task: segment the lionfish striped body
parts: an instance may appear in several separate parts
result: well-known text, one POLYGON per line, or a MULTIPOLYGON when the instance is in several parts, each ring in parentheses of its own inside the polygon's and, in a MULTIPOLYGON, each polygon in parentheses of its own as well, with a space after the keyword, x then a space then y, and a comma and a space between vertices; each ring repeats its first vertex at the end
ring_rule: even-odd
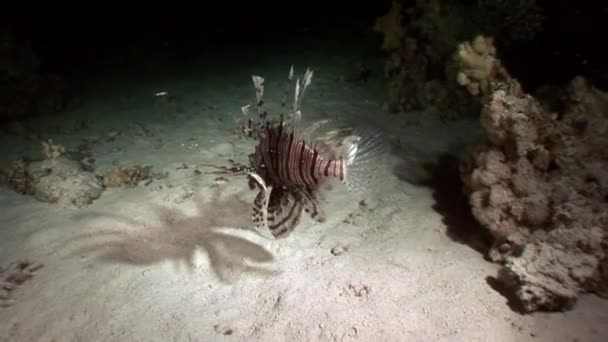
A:
MULTIPOLYGON (((321 190, 326 180, 333 177, 345 182, 350 165, 354 166, 359 147, 356 143, 359 137, 351 138, 342 150, 329 153, 321 149, 320 142, 310 138, 304 131, 299 129, 300 114, 299 107, 303 95, 311 80, 312 71, 306 70, 302 89, 298 80, 296 85, 293 109, 285 120, 285 114, 281 114, 279 122, 275 123, 270 122, 263 108, 263 79, 258 76, 252 76, 257 94, 258 113, 261 120, 258 130, 258 143, 253 154, 250 155, 251 170, 250 187, 259 189, 252 211, 252 218, 257 228, 267 227, 275 238, 283 238, 290 234, 300 223, 302 212, 307 212, 314 221, 323 222, 327 219, 321 204, 321 190)), ((370 149, 366 151, 372 154, 380 150, 370 149)), ((293 75, 293 67, 288 78, 291 82, 293 75)), ((244 114, 249 106, 243 107, 244 114)))
POLYGON ((274 126, 268 124, 265 129, 265 136, 260 142, 256 149, 254 156, 254 163, 257 172, 265 174, 264 179, 274 185, 292 185, 312 189, 318 187, 324 177, 334 176, 343 181, 346 171, 346 165, 343 157, 333 160, 328 160, 322 157, 317 149, 304 139, 298 139, 297 134, 284 128, 281 124, 274 126))

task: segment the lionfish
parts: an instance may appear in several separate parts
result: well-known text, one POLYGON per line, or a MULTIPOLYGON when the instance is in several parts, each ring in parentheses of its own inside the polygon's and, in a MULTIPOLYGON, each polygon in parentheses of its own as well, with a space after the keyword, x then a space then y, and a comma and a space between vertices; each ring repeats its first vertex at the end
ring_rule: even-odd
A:
MULTIPOLYGON (((346 184, 350 190, 357 190, 374 176, 374 168, 380 166, 380 161, 386 151, 386 146, 380 134, 366 130, 359 131, 349 128, 339 128, 328 131, 323 135, 318 133, 323 126, 327 126, 329 120, 320 120, 306 127, 302 125, 300 106, 304 95, 311 83, 313 73, 312 69, 307 69, 301 83, 297 78, 291 109, 286 112, 289 86, 286 91, 281 105, 283 109, 277 122, 268 117, 263 98, 264 92, 264 78, 254 75, 252 77, 256 92, 256 103, 259 120, 255 125, 249 117, 250 127, 254 128, 257 144, 254 151, 249 157, 250 166, 246 170, 249 176, 249 185, 251 189, 259 189, 252 208, 252 219, 257 229, 268 229, 276 239, 287 237, 300 223, 303 211, 307 213, 317 222, 324 222, 327 217, 322 205, 322 191, 329 179, 337 179, 346 184)), ((288 86, 292 83, 294 73, 292 65, 289 73, 288 86)), ((250 104, 242 107, 243 114, 249 116, 250 104)))

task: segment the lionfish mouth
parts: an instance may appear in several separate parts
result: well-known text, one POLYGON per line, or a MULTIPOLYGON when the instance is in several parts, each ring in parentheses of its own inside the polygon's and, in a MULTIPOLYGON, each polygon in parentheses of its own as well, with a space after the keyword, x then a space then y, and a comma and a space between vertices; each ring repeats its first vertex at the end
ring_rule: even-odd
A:
POLYGON ((251 104, 242 107, 243 114, 247 116, 254 132, 253 136, 257 141, 254 152, 249 156, 250 166, 248 174, 251 188, 259 190, 253 204, 252 217, 256 229, 268 229, 274 238, 284 238, 291 234, 300 223, 304 211, 316 222, 324 222, 327 217, 323 201, 323 186, 330 178, 338 179, 347 185, 350 190, 362 190, 376 174, 375 169, 380 167, 388 149, 382 135, 361 129, 345 128, 332 128, 329 120, 320 120, 308 125, 303 124, 300 108, 303 97, 311 84, 313 73, 312 69, 307 69, 302 80, 296 79, 291 105, 287 105, 294 76, 293 65, 290 70, 278 120, 273 120, 265 108, 264 93, 264 78, 252 75, 256 96, 257 119, 252 119, 249 112, 251 104))

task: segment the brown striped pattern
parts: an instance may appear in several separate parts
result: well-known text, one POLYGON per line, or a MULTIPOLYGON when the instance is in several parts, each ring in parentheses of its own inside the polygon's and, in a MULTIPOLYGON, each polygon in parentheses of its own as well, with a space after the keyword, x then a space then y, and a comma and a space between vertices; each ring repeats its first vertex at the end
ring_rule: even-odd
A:
POLYGON ((274 186, 296 186, 303 187, 309 190, 317 189, 325 177, 333 176, 343 180, 346 172, 344 159, 340 158, 333 160, 328 160, 319 155, 318 151, 305 141, 297 138, 296 134, 292 131, 286 131, 282 125, 274 127, 267 125, 264 136, 256 150, 254 161, 256 171, 265 175, 265 181, 274 186))
MULTIPOLYGON (((301 221, 302 212, 304 211, 310 214, 311 218, 318 222, 324 222, 326 218, 325 214, 318 202, 318 198, 315 195, 297 188, 274 188, 271 193, 268 205, 268 227, 272 234, 276 238, 283 238, 289 235, 301 221)), ((256 197, 254 204, 252 216, 254 223, 258 228, 262 226, 263 222, 264 197, 264 192, 260 191, 256 197)))

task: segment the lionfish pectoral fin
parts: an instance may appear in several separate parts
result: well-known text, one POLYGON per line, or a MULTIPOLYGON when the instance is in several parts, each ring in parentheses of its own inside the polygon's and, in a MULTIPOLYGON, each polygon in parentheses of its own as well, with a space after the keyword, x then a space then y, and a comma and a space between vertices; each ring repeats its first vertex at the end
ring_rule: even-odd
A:
POLYGON ((266 191, 263 189, 258 192, 255 198, 254 203, 252 209, 252 214, 251 214, 254 226, 257 229, 263 229, 267 228, 268 207, 266 199, 266 191))
POLYGON ((273 186, 267 186, 266 184, 260 176, 254 173, 249 173, 249 176, 257 183, 260 190, 256 196, 254 200, 252 211, 252 218, 254 225, 256 229, 264 228, 268 228, 269 207, 270 199, 272 195, 273 186))
POLYGON ((275 191, 271 196, 269 208, 268 223, 268 228, 273 236, 278 239, 285 238, 292 233, 301 221, 302 212, 304 208, 302 201, 295 197, 288 191, 275 191))

